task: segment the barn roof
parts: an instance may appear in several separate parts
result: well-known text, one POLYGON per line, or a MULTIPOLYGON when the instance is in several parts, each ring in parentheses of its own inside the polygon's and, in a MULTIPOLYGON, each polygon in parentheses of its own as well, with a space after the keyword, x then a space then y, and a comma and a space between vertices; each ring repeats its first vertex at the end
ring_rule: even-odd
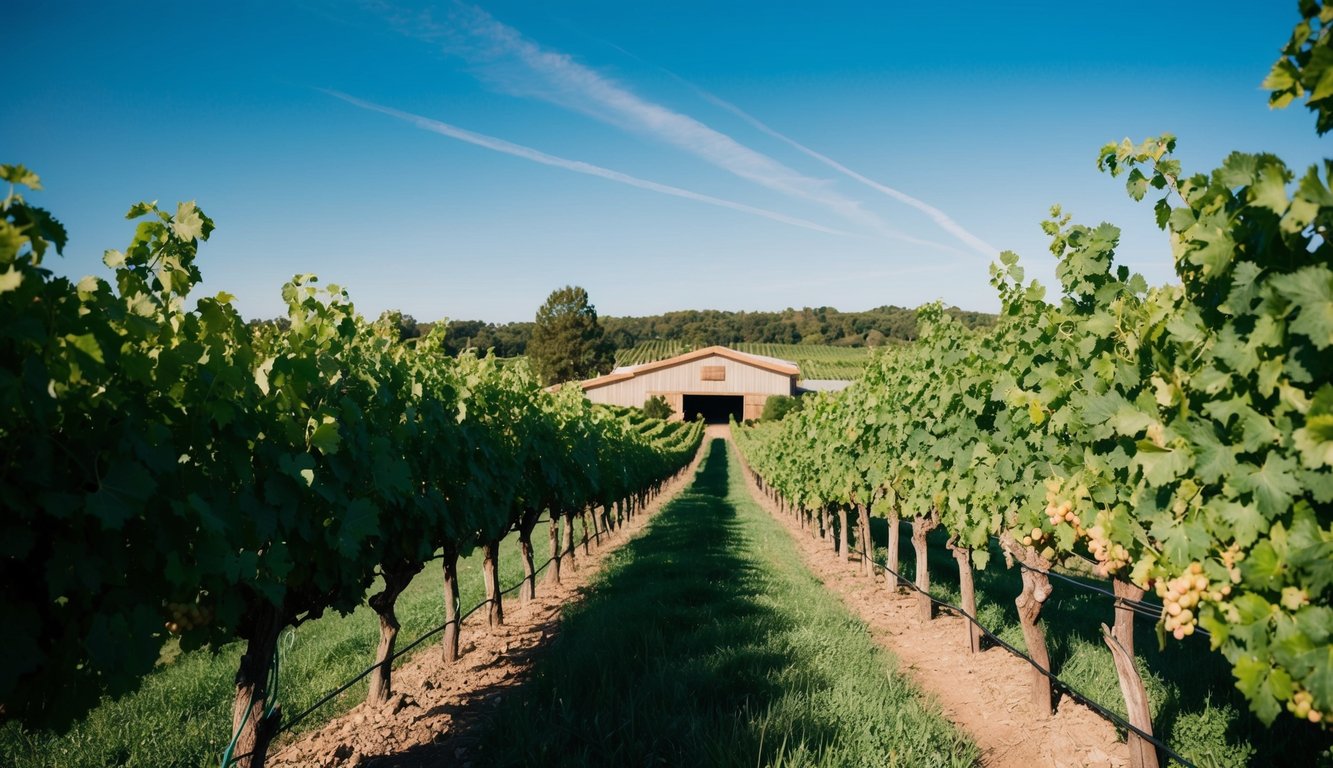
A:
POLYGON ((642 374, 671 367, 715 355, 781 375, 799 376, 799 368, 793 362, 770 357, 745 353, 722 346, 711 346, 666 359, 633 366, 618 367, 609 374, 580 382, 580 386, 586 390, 630 379, 642 374))

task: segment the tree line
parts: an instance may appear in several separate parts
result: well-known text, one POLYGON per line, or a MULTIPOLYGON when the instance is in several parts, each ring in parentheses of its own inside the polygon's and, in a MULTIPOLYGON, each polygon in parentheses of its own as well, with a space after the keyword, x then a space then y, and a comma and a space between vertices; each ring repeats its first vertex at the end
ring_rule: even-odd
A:
MULTIPOLYGON (((915 309, 886 305, 863 311, 844 312, 832 307, 787 308, 779 311, 682 310, 641 317, 602 317, 598 318, 612 349, 627 349, 649 340, 681 341, 697 346, 769 343, 871 347, 916 340, 918 331, 915 309)), ((535 327, 535 322, 492 323, 480 320, 447 320, 436 322, 419 322, 409 315, 394 312, 404 339, 426 335, 438 324, 445 324, 444 347, 451 356, 468 349, 493 350, 497 357, 515 357, 525 355, 535 327)), ((994 321, 994 315, 951 307, 946 311, 967 328, 989 327, 994 321)))

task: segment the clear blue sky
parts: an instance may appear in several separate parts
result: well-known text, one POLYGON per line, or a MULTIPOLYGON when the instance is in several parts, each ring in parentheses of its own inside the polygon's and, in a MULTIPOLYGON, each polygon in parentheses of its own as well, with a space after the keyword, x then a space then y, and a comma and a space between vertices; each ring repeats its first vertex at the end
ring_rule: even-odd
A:
POLYGON ((603 315, 640 315, 687 308, 754 310, 826 305, 849 310, 941 300, 975 310, 997 307, 985 270, 992 250, 1012 249, 1048 285, 1052 260, 1038 224, 1057 201, 1083 223, 1113 222, 1124 229, 1121 257, 1155 284, 1172 280, 1169 252, 1147 206, 1128 201, 1121 183, 1095 171, 1096 150, 1107 141, 1174 132, 1187 170, 1209 170, 1232 150, 1273 151, 1299 169, 1333 153, 1302 106, 1271 113, 1259 85, 1298 16, 1294 0, 1188 3, 950 2, 489 2, 121 3, 9 0, 5 11, 8 83, 0 112, 0 162, 24 163, 41 175, 47 188, 29 199, 52 210, 70 228, 70 248, 50 266, 68 275, 105 274, 100 254, 128 243, 133 226, 120 217, 137 200, 195 200, 218 224, 202 258, 206 292, 229 291, 247 317, 279 315, 281 283, 302 271, 347 286, 366 315, 397 307, 418 319, 528 320, 554 287, 582 284, 603 315))

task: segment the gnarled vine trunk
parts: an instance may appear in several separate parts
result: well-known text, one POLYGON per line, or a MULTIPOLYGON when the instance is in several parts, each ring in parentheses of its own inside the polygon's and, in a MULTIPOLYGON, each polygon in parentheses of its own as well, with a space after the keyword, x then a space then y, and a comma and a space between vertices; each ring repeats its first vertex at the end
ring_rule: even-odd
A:
POLYGON ((593 514, 590 508, 584 508, 581 516, 583 525, 583 533, 582 542, 583 552, 586 557, 590 552, 590 540, 591 536, 590 531, 592 527, 592 520, 593 514))
MULTIPOLYGON (((1102 625, 1103 637, 1112 654, 1129 721, 1135 727, 1147 734, 1153 733, 1150 707, 1145 687, 1134 660, 1134 611, 1122 603, 1116 602, 1114 630, 1102 625)), ((1155 746, 1149 741, 1131 730, 1126 737, 1131 757, 1130 768, 1158 768, 1159 764, 1155 746)), ((1115 596, 1121 600, 1140 601, 1146 592, 1132 583, 1114 577, 1113 586, 1115 596)))
POLYGON ((550 513, 550 521, 548 532, 551 562, 546 581, 547 585, 559 585, 561 578, 561 549, 559 535, 559 514, 553 509, 550 513))
MULTIPOLYGON (((1020 568, 1023 590, 1015 601, 1029 657, 1041 667, 1050 671, 1051 665, 1043 628, 1038 623, 1042 606, 1053 590, 1045 573, 1051 565, 1041 557, 1037 551, 1018 542, 1008 530, 1001 534, 1001 543, 1005 550, 1024 567, 1020 568)), ((1053 707, 1053 690, 1049 679, 1041 672, 1035 668, 1030 671, 1031 699, 1035 709, 1044 716, 1051 714, 1053 707)))
POLYGON ((844 561, 850 561, 851 557, 850 546, 850 532, 848 522, 848 510, 846 506, 840 504, 838 507, 838 522, 839 532, 837 544, 837 550, 840 551, 841 557, 844 561))
POLYGON ((901 588, 901 581, 898 576, 900 569, 900 527, 901 521, 896 508, 887 515, 888 525, 886 556, 886 585, 898 592, 901 588))
POLYGON ((445 624, 441 643, 442 659, 445 663, 454 663, 459 657, 460 635, 460 602, 457 569, 459 554, 456 546, 451 543, 445 543, 442 553, 443 584, 444 588, 444 612, 445 624))
POLYGON ((380 629, 380 640, 376 651, 375 670, 370 676, 367 702, 377 706, 386 703, 392 694, 392 659, 397 636, 400 629, 395 610, 396 600, 425 564, 404 562, 390 567, 381 566, 384 589, 368 598, 368 603, 378 616, 380 629))
POLYGON ((520 551, 524 572, 524 578, 519 590, 519 601, 525 603, 535 598, 535 582, 536 578, 533 547, 531 536, 540 516, 540 510, 525 510, 521 516, 518 525, 520 551))
POLYGON ((923 621, 931 621, 934 616, 934 604, 929 595, 930 579, 928 565, 927 534, 939 525, 938 511, 932 507, 929 516, 919 516, 914 519, 912 535, 912 539, 915 555, 915 584, 918 590, 916 597, 919 614, 923 621))
POLYGON ((268 745, 276 734, 281 720, 280 710, 276 710, 268 717, 264 716, 268 694, 268 677, 282 627, 278 608, 265 604, 256 610, 255 617, 249 627, 246 652, 242 657, 235 680, 235 695, 233 709, 233 733, 237 736, 232 754, 236 759, 233 765, 243 768, 263 768, 266 761, 268 745))
POLYGON ((575 555, 574 526, 574 518, 578 511, 569 511, 562 518, 562 535, 565 549, 564 554, 570 571, 578 571, 575 555))
POLYGON ((487 622, 489 627, 499 626, 504 624, 503 609, 499 583, 498 560, 499 540, 486 542, 483 548, 483 579, 485 588, 487 605, 487 622))
POLYGON ((981 633, 974 620, 977 615, 974 575, 970 558, 972 549, 958 545, 955 538, 950 538, 947 545, 958 566, 961 601, 963 610, 970 619, 965 617, 968 647, 972 653, 980 653, 981 633))
POLYGON ((874 579, 874 546, 870 532, 869 509, 865 506, 859 506, 857 510, 858 522, 858 536, 860 543, 862 574, 874 579))

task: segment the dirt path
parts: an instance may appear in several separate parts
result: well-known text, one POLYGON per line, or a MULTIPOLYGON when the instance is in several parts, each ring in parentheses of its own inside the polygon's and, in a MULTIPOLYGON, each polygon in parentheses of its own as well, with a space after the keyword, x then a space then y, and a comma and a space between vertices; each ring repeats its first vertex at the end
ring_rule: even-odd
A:
POLYGON ((946 715, 982 747, 985 768, 1123 768, 1129 765, 1129 751, 1109 723, 1085 707, 1063 697, 1054 716, 1035 714, 1028 700, 1028 664, 997 647, 972 655, 968 646, 965 619, 946 613, 927 623, 919 619, 916 602, 906 590, 895 594, 882 579, 861 576, 859 562, 848 562, 831 552, 824 541, 813 538, 788 516, 777 511, 747 472, 747 484, 756 502, 775 516, 796 540, 811 571, 860 618, 867 623, 875 640, 898 656, 902 670, 939 701, 946 715))
POLYGON ((448 765, 470 766, 470 726, 487 710, 526 678, 535 660, 557 631, 563 607, 582 598, 585 586, 598 571, 606 556, 639 532, 661 507, 692 481, 702 450, 687 469, 662 492, 648 507, 586 554, 579 545, 575 561, 577 571, 564 562, 560 585, 538 583, 536 600, 521 606, 516 599, 505 604, 506 625, 487 629, 484 612, 479 611, 462 624, 462 658, 454 665, 444 664, 435 648, 426 649, 394 671, 394 695, 384 708, 362 704, 319 728, 284 742, 271 754, 268 765, 352 768, 366 766, 402 768, 448 765))

